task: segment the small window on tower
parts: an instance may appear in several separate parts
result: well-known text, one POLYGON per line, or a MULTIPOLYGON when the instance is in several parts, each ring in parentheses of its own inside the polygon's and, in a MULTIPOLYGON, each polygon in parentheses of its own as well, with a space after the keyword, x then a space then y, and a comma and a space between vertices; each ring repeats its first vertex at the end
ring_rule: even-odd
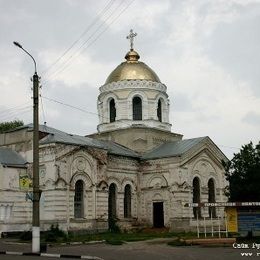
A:
POLYGON ((142 101, 140 97, 134 97, 133 100, 133 120, 142 120, 142 101))
POLYGON ((162 122, 162 108, 161 101, 159 98, 158 103, 157 112, 157 116, 159 121, 162 122))
POLYGON ((115 122, 116 116, 116 110, 115 103, 114 99, 111 99, 109 103, 110 117, 110 122, 115 122))

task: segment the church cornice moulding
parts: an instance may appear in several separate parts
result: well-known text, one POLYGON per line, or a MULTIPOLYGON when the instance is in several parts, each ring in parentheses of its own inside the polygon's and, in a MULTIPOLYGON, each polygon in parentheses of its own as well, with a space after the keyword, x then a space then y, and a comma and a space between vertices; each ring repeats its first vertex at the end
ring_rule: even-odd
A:
POLYGON ((131 88, 139 89, 143 89, 156 90, 160 91, 165 92, 167 91, 167 87, 163 84, 158 82, 154 82, 146 80, 124 80, 122 81, 114 82, 101 86, 99 89, 101 93, 103 92, 107 92, 122 89, 133 89, 131 88))

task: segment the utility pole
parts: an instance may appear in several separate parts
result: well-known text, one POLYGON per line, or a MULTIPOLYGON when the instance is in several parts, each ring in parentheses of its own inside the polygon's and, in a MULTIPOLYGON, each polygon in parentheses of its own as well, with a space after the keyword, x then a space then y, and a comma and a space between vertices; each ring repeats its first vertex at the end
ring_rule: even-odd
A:
POLYGON ((32 252, 40 252, 40 213, 39 202, 40 198, 39 179, 39 114, 38 110, 39 106, 39 75, 38 77, 36 70, 33 76, 33 209, 32 232, 32 252))
POLYGON ((16 46, 20 48, 33 59, 35 70, 33 77, 33 195, 32 199, 33 203, 32 220, 32 253, 40 253, 40 213, 39 202, 40 198, 39 179, 39 110, 39 77, 37 73, 36 64, 35 60, 31 54, 22 47, 22 45, 17 42, 13 42, 16 46))

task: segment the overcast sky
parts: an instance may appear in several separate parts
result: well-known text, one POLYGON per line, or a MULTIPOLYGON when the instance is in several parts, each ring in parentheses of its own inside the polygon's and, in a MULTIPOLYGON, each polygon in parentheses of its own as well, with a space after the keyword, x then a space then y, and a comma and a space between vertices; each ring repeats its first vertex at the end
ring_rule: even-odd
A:
POLYGON ((131 28, 139 34, 135 40, 135 48, 141 56, 141 60, 151 67, 167 87, 171 105, 170 120, 172 124, 172 131, 183 134, 185 139, 208 135, 229 158, 243 145, 251 140, 255 143, 259 141, 260 121, 260 1, 250 0, 197 0, 191 1, 179 0, 102 0, 98 1, 86 0, 12 0, 6 1, 0 0, 0 72, 0 121, 7 121, 20 118, 26 123, 32 122, 31 77, 34 71, 33 63, 28 56, 12 44, 14 40, 19 42, 37 59, 38 73, 41 77, 43 102, 40 118, 42 124, 45 120, 48 125, 70 133, 85 135, 95 132, 98 121, 96 102, 99 90, 112 70, 124 60, 124 55, 129 49, 129 42, 125 39, 131 28), (84 112, 51 101, 45 98, 53 99, 82 109, 89 112, 84 112))

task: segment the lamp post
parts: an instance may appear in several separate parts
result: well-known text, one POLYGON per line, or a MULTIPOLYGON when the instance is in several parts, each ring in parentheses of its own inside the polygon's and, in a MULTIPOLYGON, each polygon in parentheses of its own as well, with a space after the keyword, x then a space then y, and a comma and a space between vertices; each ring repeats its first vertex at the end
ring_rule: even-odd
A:
POLYGON ((35 60, 31 54, 22 47, 22 45, 17 42, 12 42, 21 49, 33 59, 35 69, 33 77, 33 200, 32 223, 32 252, 36 253, 40 253, 40 217, 39 212, 40 214, 39 205, 40 196, 39 181, 39 118, 38 111, 39 103, 38 105, 39 95, 39 77, 37 74, 36 64, 35 60))

